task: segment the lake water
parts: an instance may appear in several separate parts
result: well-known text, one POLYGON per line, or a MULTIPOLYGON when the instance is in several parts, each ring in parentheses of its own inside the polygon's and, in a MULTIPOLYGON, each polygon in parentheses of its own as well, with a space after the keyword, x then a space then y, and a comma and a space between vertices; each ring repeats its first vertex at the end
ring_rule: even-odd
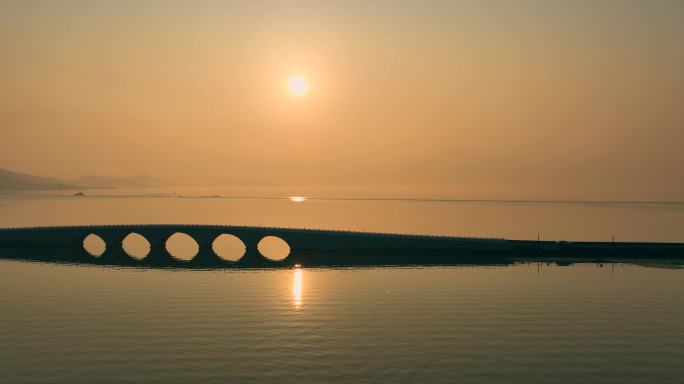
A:
POLYGON ((245 196, 251 193, 220 190, 193 190, 177 191, 178 196, 167 190, 102 190, 89 192, 87 197, 78 197, 67 194, 0 194, 0 227, 46 225, 166 223, 182 223, 273 226, 467 236, 518 239, 536 239, 538 234, 542 240, 611 241, 614 237, 616 241, 684 242, 684 204, 612 203, 558 203, 465 201, 367 200, 350 200, 348 195, 338 200, 317 199, 313 198, 299 202, 288 199, 285 194, 271 195, 267 199, 233 198, 229 196, 245 196), (223 198, 212 198, 207 196, 226 196, 223 198))
MULTIPOLYGON (((681 383, 684 371, 684 270, 618 264, 580 264, 564 267, 535 263, 510 266, 393 268, 237 270, 166 270, 47 264, 0 259, 0 383, 144 382, 289 383, 315 382, 346 383, 511 383, 578 383, 681 383)), ((121 196, 0 195, 0 226, 179 222, 286 226, 516 238, 537 238, 573 240, 607 240, 684 242, 684 208, 676 204, 612 204, 315 200, 151 197, 121 196)))

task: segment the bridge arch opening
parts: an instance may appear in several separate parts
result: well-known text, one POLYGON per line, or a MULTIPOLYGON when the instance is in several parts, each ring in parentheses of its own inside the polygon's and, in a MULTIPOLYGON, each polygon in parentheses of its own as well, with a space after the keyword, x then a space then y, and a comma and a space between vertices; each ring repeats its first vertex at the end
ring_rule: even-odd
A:
POLYGON ((183 261, 190 261, 196 256, 199 250, 199 245, 190 235, 180 232, 176 232, 167 239, 165 245, 166 249, 170 255, 176 259, 183 261))
POLYGON ((106 248, 106 243, 100 236, 91 233, 84 238, 83 243, 83 247, 86 252, 90 255, 95 257, 99 257, 105 252, 106 248))
POLYGON ((258 250, 261 255, 267 259, 273 261, 280 261, 285 259, 290 253, 290 247, 288 243, 284 240, 278 237, 274 236, 266 236, 261 239, 257 245, 258 250))
POLYGON ((138 260, 142 260, 144 258, 149 254, 151 247, 150 242, 143 236, 137 233, 132 232, 125 237, 122 242, 122 247, 125 252, 131 257, 138 260))
POLYGON ((246 246, 242 240, 234 235, 226 234, 222 234, 213 241, 212 246, 214 253, 220 258, 227 261, 238 261, 243 257, 246 251, 246 246))

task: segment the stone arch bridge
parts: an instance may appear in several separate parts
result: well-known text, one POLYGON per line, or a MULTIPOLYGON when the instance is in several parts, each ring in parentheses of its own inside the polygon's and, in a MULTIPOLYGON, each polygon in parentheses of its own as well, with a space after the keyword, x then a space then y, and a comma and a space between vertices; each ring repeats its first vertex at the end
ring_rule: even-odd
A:
POLYGON ((0 229, 0 258, 28 259, 50 261, 173 266, 194 266, 207 267, 236 265, 243 266, 336 265, 452 264, 474 263, 489 264, 507 263, 519 258, 569 258, 659 258, 684 258, 684 244, 658 243, 573 242, 555 241, 532 241, 398 234, 263 227, 211 225, 165 224, 142 225, 105 225, 17 228, 0 229), (176 233, 187 234, 197 242, 200 250, 191 261, 175 260, 165 248, 166 241, 176 233), (212 247, 214 240, 224 234, 233 235, 243 242, 246 250, 244 256, 235 262, 226 261, 217 256, 212 247), (269 235, 283 240, 290 246, 290 253, 283 261, 271 261, 259 253, 258 246, 260 241, 269 235), (123 240, 131 233, 139 234, 148 240, 151 250, 141 261, 130 257, 122 248, 123 240), (103 256, 95 258, 84 253, 83 242, 90 235, 97 235, 107 244, 103 256))

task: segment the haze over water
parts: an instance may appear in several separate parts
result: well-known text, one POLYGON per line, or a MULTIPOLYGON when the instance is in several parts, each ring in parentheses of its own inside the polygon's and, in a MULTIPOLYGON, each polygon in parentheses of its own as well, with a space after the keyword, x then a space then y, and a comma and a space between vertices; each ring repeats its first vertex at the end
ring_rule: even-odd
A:
POLYGON ((0 6, 0 44, 4 60, 0 60, 0 166, 12 170, 67 179, 91 174, 116 176, 149 175, 176 185, 345 190, 416 190, 439 196, 463 198, 664 201, 684 201, 684 179, 680 177, 684 156, 684 54, 684 4, 678 0, 602 1, 488 0, 362 1, 160 1, 49 1, 4 0, 0 6), (308 81, 304 94, 288 85, 297 76, 308 81))
MULTIPOLYGON (((421 247, 412 260, 451 258, 448 266, 313 268, 297 259, 268 264, 255 251, 256 236, 247 255, 265 263, 186 263, 198 252, 196 242, 174 233, 165 244, 175 263, 141 262, 151 247, 140 235, 122 246, 131 259, 92 234, 84 242, 88 251, 99 242, 99 256, 67 247, 38 246, 39 257, 20 245, 29 235, 59 243, 80 243, 81 229, 5 231, 0 246, 0 383, 681 383, 684 371, 684 271, 678 245, 623 246, 620 242, 684 242, 684 2, 680 0, 349 0, 343 1, 1 0, 0 11, 0 228, 68 225, 177 223, 289 227, 512 239, 609 242, 584 248, 575 244, 523 243, 557 261, 529 263, 528 255, 516 255, 517 264, 489 265, 476 259, 483 248, 505 253, 512 242, 452 240, 454 254, 427 254, 435 239, 407 238, 421 247), (635 264, 604 263, 586 249, 598 250, 635 264), (639 252, 657 248, 673 259, 664 261, 639 252), (554 258, 574 252, 582 264, 554 258), (629 248, 639 259, 620 257, 629 248), (458 266, 466 257, 477 265, 458 266), (244 265, 265 265, 273 268, 251 269, 244 265), (127 189, 132 185, 159 188, 127 189)), ((384 245, 391 236, 381 238, 379 256, 360 253, 345 257, 400 259, 384 245)), ((246 244, 225 234, 220 239, 240 257, 246 244)), ((157 235, 154 255, 167 261, 157 235)), ((371 236, 334 234, 345 239, 379 239, 371 236)), ((200 254, 212 259, 205 237, 200 254)), ((320 232, 282 231, 320 237, 320 232)))

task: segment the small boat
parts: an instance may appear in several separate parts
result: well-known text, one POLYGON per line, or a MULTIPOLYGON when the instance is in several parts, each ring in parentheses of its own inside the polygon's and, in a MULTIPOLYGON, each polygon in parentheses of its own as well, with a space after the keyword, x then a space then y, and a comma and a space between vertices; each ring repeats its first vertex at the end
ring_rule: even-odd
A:
POLYGON ((73 196, 85 196, 85 193, 81 191, 74 193, 73 196))

